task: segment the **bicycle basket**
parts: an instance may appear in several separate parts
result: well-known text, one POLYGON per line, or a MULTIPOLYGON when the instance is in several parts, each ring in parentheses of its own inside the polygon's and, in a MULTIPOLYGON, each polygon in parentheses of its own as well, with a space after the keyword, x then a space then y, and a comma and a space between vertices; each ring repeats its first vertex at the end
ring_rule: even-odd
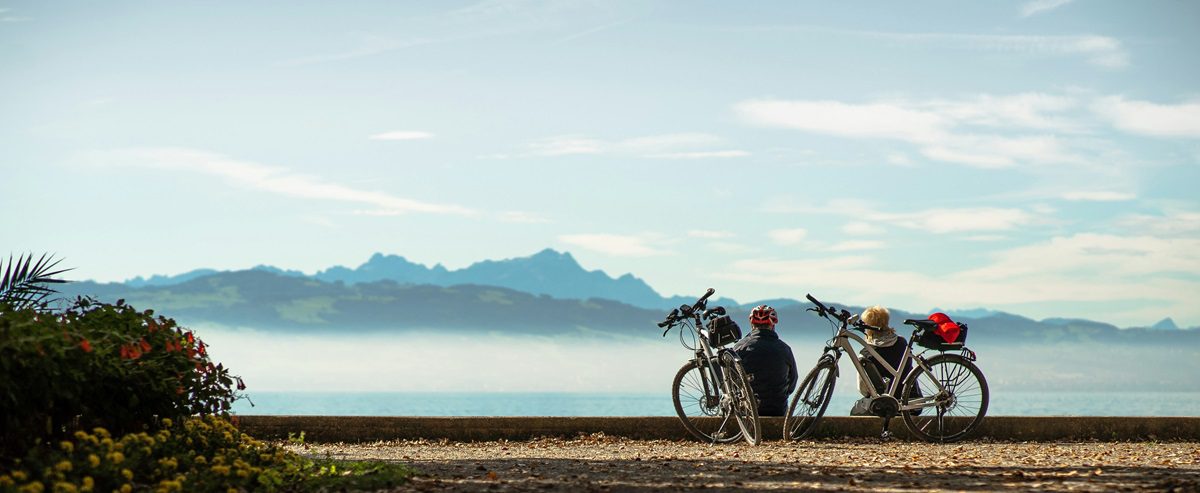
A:
POLYGON ((954 342, 947 343, 941 335, 934 333, 933 329, 926 329, 916 338, 916 344, 922 347, 942 351, 957 350, 964 347, 967 336, 968 329, 967 324, 961 323, 957 323, 960 329, 959 335, 954 342))
POLYGON ((733 343, 737 341, 743 336, 739 326, 730 316, 726 315, 714 319, 710 319, 707 323, 709 345, 713 347, 718 347, 733 343))

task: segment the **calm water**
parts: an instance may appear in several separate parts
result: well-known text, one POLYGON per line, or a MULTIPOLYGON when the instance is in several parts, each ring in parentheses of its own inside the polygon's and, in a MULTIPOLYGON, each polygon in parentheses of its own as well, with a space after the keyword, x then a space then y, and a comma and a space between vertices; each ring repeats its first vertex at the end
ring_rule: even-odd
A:
MULTIPOLYGON (((243 399, 234 406, 238 414, 288 415, 440 416, 673 416, 674 410, 668 393, 473 393, 355 392, 255 392, 250 394, 255 406, 243 399)), ((993 391, 990 401, 988 415, 1031 416, 1200 416, 1200 392, 1011 392, 993 391)), ((856 394, 836 392, 826 415, 848 415, 856 394)))

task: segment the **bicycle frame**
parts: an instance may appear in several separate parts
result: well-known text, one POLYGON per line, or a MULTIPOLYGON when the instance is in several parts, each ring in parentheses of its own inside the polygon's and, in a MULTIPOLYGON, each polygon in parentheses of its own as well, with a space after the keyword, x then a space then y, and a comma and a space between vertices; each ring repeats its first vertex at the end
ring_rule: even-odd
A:
POLYGON ((728 385, 720 369, 721 363, 720 358, 727 353, 733 358, 737 358, 736 354, 724 349, 715 354, 708 342, 708 330, 703 327, 700 314, 696 313, 689 318, 689 322, 684 323, 698 338, 698 347, 694 349, 694 356, 692 360, 698 364, 703 363, 700 368, 707 368, 707 371, 700 371, 702 384, 704 388, 706 399, 715 398, 718 402, 706 403, 713 407, 719 406, 719 402, 727 393, 728 385), (712 380, 710 388, 710 377, 712 380))
MULTIPOLYGON (((885 393, 899 399, 902 372, 899 368, 905 368, 910 360, 914 363, 914 368, 908 373, 923 371, 934 377, 921 354, 913 354, 912 345, 916 335, 914 331, 907 344, 898 368, 892 366, 869 344, 863 338, 849 330, 847 322, 842 322, 836 336, 832 339, 833 343, 825 347, 825 355, 832 351, 837 354, 833 357, 836 366, 843 352, 851 354, 857 354, 850 342, 852 340, 856 341, 892 376, 891 383, 885 393)), ((946 392, 940 380, 936 378, 931 378, 938 388, 938 394, 933 396, 924 396, 911 399, 907 405, 901 405, 899 411, 909 411, 933 406, 937 404, 937 398, 946 392)), ((858 358, 854 357, 851 361, 860 379, 868 380, 867 372, 858 358)), ((875 398, 884 395, 876 391, 874 385, 868 385, 868 390, 870 397, 875 398)))

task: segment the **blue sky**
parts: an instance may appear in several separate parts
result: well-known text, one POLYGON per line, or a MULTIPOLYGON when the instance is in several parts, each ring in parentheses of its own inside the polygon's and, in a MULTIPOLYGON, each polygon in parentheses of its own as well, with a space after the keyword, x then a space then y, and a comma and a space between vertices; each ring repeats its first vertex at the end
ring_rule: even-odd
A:
POLYGON ((4 148, 1 242, 10 252, 57 252, 81 279, 115 280, 208 267, 230 269, 266 264, 312 272, 335 264, 355 266, 377 251, 456 268, 479 260, 525 256, 547 247, 570 251, 586 267, 618 275, 631 271, 665 294, 697 294, 710 285, 736 300, 804 296, 909 309, 986 306, 1036 317, 1086 317, 1129 327, 1171 316, 1182 325, 1200 325, 1200 78, 1199 3, 1039 0, 1011 2, 544 2, 0 2, 0 148, 4 148))

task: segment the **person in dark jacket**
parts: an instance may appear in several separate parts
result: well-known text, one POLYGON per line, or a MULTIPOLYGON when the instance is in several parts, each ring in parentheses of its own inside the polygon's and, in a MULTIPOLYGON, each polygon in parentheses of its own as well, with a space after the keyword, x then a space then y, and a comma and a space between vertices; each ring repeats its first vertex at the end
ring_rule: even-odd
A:
POLYGON ((733 347, 742 361, 743 367, 752 378, 751 386, 759 401, 759 416, 783 416, 787 409, 787 400, 797 383, 798 375, 793 354, 789 346, 780 339, 775 329, 778 319, 775 309, 766 305, 761 305, 751 310, 750 321, 753 330, 733 347))

